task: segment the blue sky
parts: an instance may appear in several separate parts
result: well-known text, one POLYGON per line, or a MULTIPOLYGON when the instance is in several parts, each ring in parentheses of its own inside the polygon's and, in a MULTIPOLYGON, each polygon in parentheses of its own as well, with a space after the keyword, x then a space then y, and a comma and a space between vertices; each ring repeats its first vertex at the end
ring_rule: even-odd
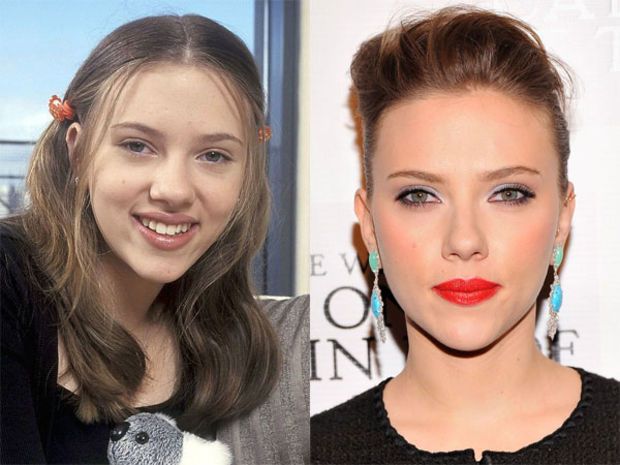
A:
POLYGON ((0 122, 0 139, 19 140, 35 140, 51 120, 47 107, 48 98, 53 94, 62 95, 78 67, 99 41, 116 27, 126 22, 143 16, 170 13, 180 14, 195 13, 209 17, 219 22, 241 37, 252 51, 254 28, 254 0, 15 0, 2 0, 0 19, 0 122))

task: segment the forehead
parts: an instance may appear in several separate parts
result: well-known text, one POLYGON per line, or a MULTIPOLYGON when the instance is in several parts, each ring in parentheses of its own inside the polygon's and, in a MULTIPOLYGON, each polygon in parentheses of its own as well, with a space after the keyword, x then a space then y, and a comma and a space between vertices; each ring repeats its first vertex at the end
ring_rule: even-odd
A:
POLYGON ((442 93, 404 101, 386 110, 379 121, 373 171, 379 175, 387 170, 410 169, 423 169, 444 174, 463 174, 474 171, 486 171, 510 165, 522 165, 534 167, 540 171, 557 171, 559 164, 554 144, 550 120, 544 111, 498 91, 488 90, 475 90, 462 93, 442 93))
POLYGON ((118 95, 112 113, 111 120, 112 124, 122 121, 136 121, 155 127, 165 127, 170 131, 198 130, 202 132, 231 132, 239 138, 243 137, 241 110, 230 90, 230 84, 217 72, 200 66, 162 63, 140 70, 127 81, 118 95))

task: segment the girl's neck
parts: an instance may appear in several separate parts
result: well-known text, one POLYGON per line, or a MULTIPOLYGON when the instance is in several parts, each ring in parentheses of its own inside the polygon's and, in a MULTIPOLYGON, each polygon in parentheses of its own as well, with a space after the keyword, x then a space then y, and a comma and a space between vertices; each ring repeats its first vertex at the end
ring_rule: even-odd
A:
POLYGON ((104 256, 101 264, 102 288, 104 292, 104 298, 110 297, 112 310, 114 319, 123 325, 127 330, 136 335, 149 325, 149 312, 164 285, 146 280, 137 275, 129 266, 110 253, 104 256))

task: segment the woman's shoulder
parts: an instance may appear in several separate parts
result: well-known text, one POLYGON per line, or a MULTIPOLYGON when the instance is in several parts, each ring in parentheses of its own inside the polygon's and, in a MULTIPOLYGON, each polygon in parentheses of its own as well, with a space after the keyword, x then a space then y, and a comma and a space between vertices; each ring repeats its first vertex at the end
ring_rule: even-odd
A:
POLYGON ((345 436, 349 434, 362 434, 374 429, 378 422, 380 407, 382 400, 383 389, 389 379, 383 381, 379 384, 347 401, 321 413, 314 415, 311 419, 312 443, 320 444, 325 438, 337 436, 345 436))
POLYGON ((593 373, 577 367, 582 379, 582 394, 578 409, 582 409, 586 427, 589 425, 596 429, 608 427, 616 432, 615 437, 616 445, 620 444, 620 436, 618 428, 620 427, 620 381, 593 373))
POLYGON ((620 463, 620 412, 620 384, 617 380, 592 373, 581 368, 574 368, 579 372, 582 381, 581 398, 577 406, 571 415, 553 436, 553 441, 559 441, 566 437, 570 446, 566 447, 564 453, 571 453, 584 457, 585 463, 620 463))

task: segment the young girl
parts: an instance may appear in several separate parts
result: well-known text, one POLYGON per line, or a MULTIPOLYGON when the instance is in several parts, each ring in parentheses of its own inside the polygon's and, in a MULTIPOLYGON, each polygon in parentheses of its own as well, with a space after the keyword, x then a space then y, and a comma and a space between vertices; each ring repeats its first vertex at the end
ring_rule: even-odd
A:
POLYGON ((405 367, 399 375, 339 406, 315 416, 312 421, 312 462, 319 464, 620 464, 619 411, 620 383, 579 369, 564 367, 543 356, 535 344, 536 300, 551 265, 554 279, 550 288, 549 335, 553 339, 563 295, 558 274, 575 206, 574 189, 567 176, 569 137, 564 111, 565 91, 560 70, 529 26, 513 18, 471 8, 448 8, 426 17, 410 19, 362 44, 350 67, 364 129, 365 188, 358 191, 354 204, 376 282, 371 296, 372 308, 383 334, 383 299, 387 297, 377 283, 381 268, 392 295, 404 312, 409 347, 405 367))
POLYGON ((267 129, 264 122, 264 97, 256 67, 248 50, 234 34, 207 18, 191 15, 151 17, 128 23, 106 37, 81 66, 62 99, 55 96, 49 101, 54 120, 36 145, 27 178, 29 206, 22 214, 1 221, 0 268, 2 326, 1 463, 105 463, 111 427, 138 411, 164 412, 176 418, 181 428, 228 443, 238 463, 301 463, 306 453, 307 425, 305 350, 301 343, 307 341, 307 299, 259 302, 253 296, 249 269, 252 256, 259 249, 266 233, 269 195, 265 171, 267 129))

